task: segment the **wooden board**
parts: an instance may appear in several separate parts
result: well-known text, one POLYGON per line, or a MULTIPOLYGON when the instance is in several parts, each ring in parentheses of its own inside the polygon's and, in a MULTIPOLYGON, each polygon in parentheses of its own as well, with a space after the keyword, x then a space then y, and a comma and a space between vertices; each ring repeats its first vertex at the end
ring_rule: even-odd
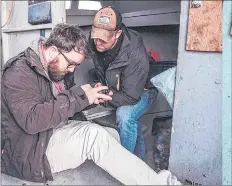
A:
POLYGON ((190 1, 189 16, 187 39, 186 50, 201 51, 210 51, 221 52, 222 50, 222 0, 212 1, 204 1, 202 0, 202 6, 198 8, 192 8, 192 1, 190 1))

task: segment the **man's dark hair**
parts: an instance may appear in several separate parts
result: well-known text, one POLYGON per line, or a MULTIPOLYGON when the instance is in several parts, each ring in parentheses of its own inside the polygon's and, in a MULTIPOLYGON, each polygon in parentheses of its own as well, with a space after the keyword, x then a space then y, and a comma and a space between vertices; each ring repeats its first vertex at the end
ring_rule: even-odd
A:
POLYGON ((71 50, 75 50, 76 52, 80 52, 82 51, 86 57, 92 56, 91 55, 92 53, 90 47, 89 47, 87 39, 83 31, 76 25, 68 24, 64 23, 60 23, 55 26, 50 35, 44 46, 46 47, 55 46, 60 50, 66 52, 70 52, 71 50))

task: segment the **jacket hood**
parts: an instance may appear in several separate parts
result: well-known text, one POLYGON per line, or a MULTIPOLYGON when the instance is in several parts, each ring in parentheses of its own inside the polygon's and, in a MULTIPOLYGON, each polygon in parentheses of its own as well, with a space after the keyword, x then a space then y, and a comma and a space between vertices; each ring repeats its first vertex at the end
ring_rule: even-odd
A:
POLYGON ((39 38, 33 41, 32 42, 28 48, 27 52, 25 52, 29 54, 28 58, 29 57, 34 58, 38 58, 35 60, 31 59, 31 65, 36 66, 38 68, 43 68, 41 69, 45 70, 43 66, 43 60, 41 48, 41 44, 46 42, 47 39, 43 37, 39 37, 39 38))
POLYGON ((142 38, 139 33, 131 29, 129 29, 125 27, 122 28, 124 29, 122 29, 124 33, 124 39, 120 50, 118 55, 115 60, 111 65, 109 69, 121 67, 120 66, 128 65, 128 62, 131 52, 133 52, 138 49, 138 48, 143 47, 143 42, 142 38))
POLYGON ((24 51, 20 53, 16 56, 13 57, 7 61, 3 68, 3 73, 8 68, 14 63, 14 61, 21 59, 26 61, 28 65, 32 68, 34 68, 38 71, 37 72, 44 76, 48 79, 50 80, 50 79, 46 73, 41 61, 41 58, 39 53, 40 49, 39 48, 41 43, 46 41, 46 38, 42 37, 39 38, 33 41, 32 42, 29 47, 24 50, 24 51))
POLYGON ((129 48, 131 49, 135 49, 141 47, 143 45, 143 41, 141 36, 138 32, 131 29, 126 28, 123 30, 129 41, 127 44, 125 41, 125 45, 129 44, 129 48))

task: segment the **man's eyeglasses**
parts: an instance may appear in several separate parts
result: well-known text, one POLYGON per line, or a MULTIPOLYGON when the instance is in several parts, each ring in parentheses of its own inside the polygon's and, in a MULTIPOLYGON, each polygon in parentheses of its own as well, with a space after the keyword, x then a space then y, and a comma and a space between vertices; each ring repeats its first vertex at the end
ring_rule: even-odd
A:
POLYGON ((59 52, 65 59, 68 63, 68 64, 67 68, 74 67, 75 68, 80 65, 80 63, 73 61, 69 59, 67 59, 69 58, 65 56, 64 53, 63 53, 59 50, 58 49, 59 52))

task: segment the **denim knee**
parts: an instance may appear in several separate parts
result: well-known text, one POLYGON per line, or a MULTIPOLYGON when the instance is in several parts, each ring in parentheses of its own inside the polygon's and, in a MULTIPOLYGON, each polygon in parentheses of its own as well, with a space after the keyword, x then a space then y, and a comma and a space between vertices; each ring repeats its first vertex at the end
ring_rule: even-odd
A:
POLYGON ((130 112, 130 106, 123 106, 119 107, 116 111, 116 113, 117 123, 123 122, 121 121, 125 122, 129 121, 131 119, 130 112))

